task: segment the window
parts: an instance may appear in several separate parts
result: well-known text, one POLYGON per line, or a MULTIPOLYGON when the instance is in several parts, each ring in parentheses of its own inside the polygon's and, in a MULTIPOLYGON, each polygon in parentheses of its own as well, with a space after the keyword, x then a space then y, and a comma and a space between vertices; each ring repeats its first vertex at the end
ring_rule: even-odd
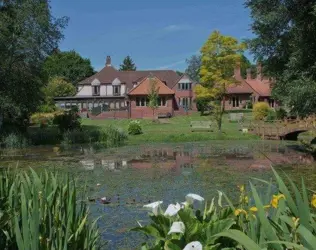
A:
POLYGON ((191 90, 192 88, 192 84, 190 83, 178 83, 178 89, 181 90, 191 90))
POLYGON ((113 95, 116 96, 120 96, 120 90, 121 86, 113 86, 113 95))
POLYGON ((148 101, 145 97, 137 97, 136 100, 136 106, 142 106, 142 107, 147 105, 148 101))
POLYGON ((100 86, 92 86, 92 92, 93 96, 99 96, 100 94, 100 86))
POLYGON ((159 97, 157 103, 158 101, 158 106, 166 106, 166 97, 159 97))
POLYGON ((182 97, 184 98, 179 98, 179 106, 185 108, 190 109, 191 107, 192 102, 192 98, 190 97, 191 98, 187 97, 182 97))
POLYGON ((240 102, 239 101, 239 97, 238 96, 234 96, 232 99, 233 105, 233 107, 239 107, 240 102))

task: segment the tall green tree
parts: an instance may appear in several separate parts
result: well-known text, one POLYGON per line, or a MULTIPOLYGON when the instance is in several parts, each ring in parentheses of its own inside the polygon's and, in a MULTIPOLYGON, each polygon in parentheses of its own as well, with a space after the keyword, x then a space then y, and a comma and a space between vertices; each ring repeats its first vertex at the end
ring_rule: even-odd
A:
POLYGON ((57 97, 63 97, 72 96, 76 94, 76 89, 73 85, 72 83, 65 81, 65 79, 60 77, 49 78, 49 83, 43 89, 44 99, 44 103, 39 107, 40 111, 45 112, 50 112, 54 110, 55 109, 55 105, 54 98, 57 97))
POLYGON ((130 56, 128 56, 124 58, 123 62, 120 66, 120 69, 118 70, 123 71, 136 71, 136 67, 134 62, 133 61, 130 56))
POLYGON ((275 86, 273 92, 274 96, 284 104, 291 108, 293 113, 301 115, 307 115, 316 112, 316 102, 314 101, 316 93, 316 45, 315 41, 316 27, 316 0, 293 0, 289 1, 277 0, 247 0, 245 4, 250 10, 253 22, 251 26, 256 38, 249 41, 249 46, 255 57, 263 62, 264 67, 264 71, 275 79, 275 86))
POLYGON ((236 80, 233 76, 234 69, 237 63, 241 63, 242 55, 246 47, 245 44, 241 43, 235 38, 223 35, 218 31, 214 31, 209 37, 201 49, 202 61, 200 73, 201 78, 200 79, 201 85, 195 89, 198 98, 202 98, 204 97, 209 98, 211 97, 215 100, 212 102, 213 110, 213 116, 217 123, 220 132, 222 128, 222 118, 225 111, 225 102, 226 90, 231 84, 235 84, 236 80))
POLYGON ((185 71, 186 74, 194 81, 198 83, 200 82, 200 77, 201 59, 202 59, 201 55, 194 55, 187 59, 186 60, 187 65, 188 65, 186 70, 185 71))
POLYGON ((82 58, 78 52, 72 51, 68 51, 60 52, 59 50, 55 50, 46 60, 44 66, 44 70, 47 75, 51 78, 56 77, 63 77, 66 81, 71 82, 75 87, 78 82, 94 74, 93 68, 89 59, 82 58))
POLYGON ((29 115, 36 110, 38 105, 42 98, 41 93, 41 88, 46 84, 47 80, 42 70, 45 59, 58 45, 59 41, 63 38, 62 29, 66 26, 68 19, 64 18, 57 19, 52 16, 48 0, 31 0, 25 1, 11 0, 1 1, 0 10, 0 107, 0 114, 6 126, 22 129, 26 127, 29 115))
POLYGON ((155 110, 158 109, 159 88, 158 88, 156 80, 152 77, 150 77, 150 85, 148 91, 148 95, 147 97, 149 102, 148 105, 152 110, 153 118, 154 121, 155 119, 155 110))

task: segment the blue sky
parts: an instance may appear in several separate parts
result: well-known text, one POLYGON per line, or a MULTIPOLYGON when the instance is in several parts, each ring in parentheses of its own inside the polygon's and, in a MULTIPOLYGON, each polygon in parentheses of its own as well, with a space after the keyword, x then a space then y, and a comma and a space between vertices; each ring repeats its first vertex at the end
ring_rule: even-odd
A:
POLYGON ((216 29, 227 35, 242 39, 251 37, 249 10, 245 9, 243 5, 244 0, 124 0, 51 0, 53 15, 57 17, 66 16, 70 18, 68 26, 64 31, 65 38, 60 45, 60 50, 76 50, 84 57, 90 59, 93 66, 98 71, 104 66, 106 56, 110 55, 114 66, 118 67, 126 55, 130 55, 134 61, 138 69, 167 69, 184 70, 186 66, 185 59, 198 52, 212 31, 216 29))

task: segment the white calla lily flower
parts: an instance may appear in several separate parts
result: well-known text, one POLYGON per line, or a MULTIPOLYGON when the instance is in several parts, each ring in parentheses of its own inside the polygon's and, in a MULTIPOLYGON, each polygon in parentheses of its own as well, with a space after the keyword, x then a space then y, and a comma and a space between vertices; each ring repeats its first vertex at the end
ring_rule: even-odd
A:
POLYGON ((164 214, 166 216, 172 216, 176 215, 181 208, 181 205, 178 203, 177 202, 174 206, 174 204, 170 204, 166 210, 164 214))
POLYGON ((153 213, 154 215, 158 215, 158 209, 161 203, 162 205, 163 201, 156 201, 158 202, 154 202, 143 206, 145 208, 146 208, 150 209, 153 213))
POLYGON ((204 198, 199 195, 195 194, 188 194, 187 196, 186 194, 186 198, 185 196, 187 202, 190 204, 193 204, 195 201, 202 202, 204 201, 204 198))
POLYGON ((172 226, 171 227, 169 233, 168 231, 168 235, 174 233, 180 233, 184 234, 185 230, 185 226, 183 222, 173 222, 172 226))
POLYGON ((193 241, 195 242, 191 242, 187 244, 183 250, 202 250, 203 248, 201 243, 197 241, 193 241))

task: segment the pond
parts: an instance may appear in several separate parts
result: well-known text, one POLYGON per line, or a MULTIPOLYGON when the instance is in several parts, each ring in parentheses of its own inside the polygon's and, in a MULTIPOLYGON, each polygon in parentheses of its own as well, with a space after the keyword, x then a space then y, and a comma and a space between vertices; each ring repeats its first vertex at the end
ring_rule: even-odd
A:
POLYGON ((146 224, 148 212, 143 209, 143 205, 155 201, 164 200, 164 209, 169 203, 182 202, 187 193, 196 193, 210 200, 216 195, 218 190, 225 192, 231 197, 237 197, 238 193, 237 185, 248 182, 253 177, 267 179, 272 177, 270 166, 273 165, 283 170, 298 182, 303 175, 309 188, 315 189, 316 168, 314 168, 313 159, 304 153, 299 151, 296 145, 282 142, 264 141, 214 141, 205 143, 162 144, 124 147, 108 150, 96 150, 92 148, 79 146, 67 151, 63 151, 58 148, 43 147, 17 151, 0 151, 0 166, 17 166, 23 168, 30 166, 39 170, 48 169, 59 170, 73 174, 77 179, 80 186, 86 185, 92 214, 95 218, 101 216, 99 223, 102 233, 102 239, 109 242, 104 249, 136 249, 144 239, 141 235, 127 231, 137 225, 137 221, 146 224), (110 199, 110 204, 102 204, 97 200, 102 197, 110 199))

